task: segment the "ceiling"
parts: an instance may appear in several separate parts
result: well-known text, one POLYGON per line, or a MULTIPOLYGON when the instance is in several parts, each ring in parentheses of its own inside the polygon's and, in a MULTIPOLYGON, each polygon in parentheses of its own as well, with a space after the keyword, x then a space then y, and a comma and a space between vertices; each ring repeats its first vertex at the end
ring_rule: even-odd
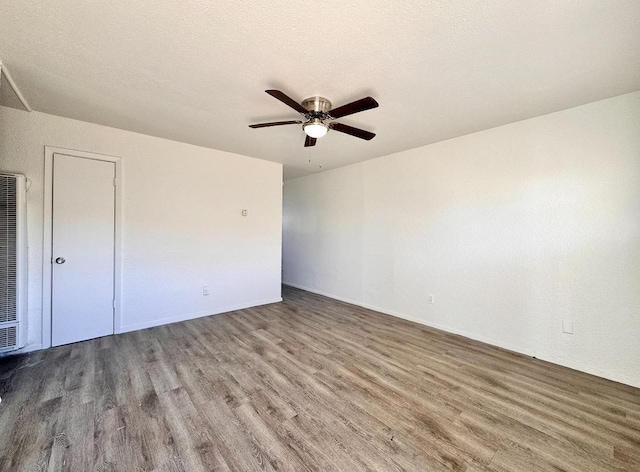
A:
POLYGON ((286 179, 353 163, 640 89, 640 2, 636 0, 454 0, 291 1, 137 0, 58 0, 54 2, 7 0, 0 2, 0 56, 32 109, 39 111, 284 163, 286 179), (303 148, 304 134, 298 125, 259 129, 247 128, 250 123, 300 118, 296 112, 263 92, 274 87, 299 100, 316 94, 329 98, 335 107, 371 94, 381 107, 343 118, 338 121, 373 131, 378 136, 369 142, 332 131, 312 148, 303 148))

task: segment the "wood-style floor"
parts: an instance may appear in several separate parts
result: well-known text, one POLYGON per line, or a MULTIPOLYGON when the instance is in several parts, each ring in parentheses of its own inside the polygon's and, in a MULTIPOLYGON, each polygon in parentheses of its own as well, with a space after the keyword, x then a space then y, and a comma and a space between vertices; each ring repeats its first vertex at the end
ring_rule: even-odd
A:
POLYGON ((285 302, 56 348, 0 360, 0 471, 62 470, 77 471, 107 470, 222 471, 286 470, 357 471, 449 471, 577 471, 640 470, 640 390, 584 374, 357 307, 286 287, 285 302))

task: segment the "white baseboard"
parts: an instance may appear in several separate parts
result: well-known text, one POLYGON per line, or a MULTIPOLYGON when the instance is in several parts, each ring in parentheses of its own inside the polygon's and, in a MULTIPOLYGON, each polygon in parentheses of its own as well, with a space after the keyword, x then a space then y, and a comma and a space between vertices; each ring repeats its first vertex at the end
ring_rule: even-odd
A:
POLYGON ((7 356, 24 354, 42 349, 42 343, 31 343, 33 344, 28 344, 24 347, 16 350, 8 351, 0 353, 0 358, 7 356))
POLYGON ((363 307, 365 306, 362 303, 362 302, 351 299, 341 297, 331 294, 327 293, 317 290, 301 285, 283 281, 282 284, 288 286, 320 295, 325 296, 329 298, 351 304, 363 307))
POLYGON ((118 334, 154 327, 207 316, 220 314, 273 303, 282 302, 281 296, 276 298, 260 300, 228 306, 212 310, 207 310, 193 313, 179 314, 168 317, 122 326, 118 334))
POLYGON ((552 356, 541 355, 537 354, 536 358, 544 361, 596 376, 633 387, 640 388, 640 381, 624 374, 613 374, 607 371, 571 360, 565 359, 558 359, 552 356))
POLYGON ((478 335, 439 324, 433 323, 407 315, 377 307, 363 302, 336 296, 331 294, 300 285, 283 281, 283 285, 289 286, 368 309, 416 323, 446 332, 458 335, 487 344, 505 349, 514 352, 539 359, 548 362, 575 370, 593 375, 637 388, 640 388, 640 381, 625 375, 615 374, 571 360, 554 358, 553 356, 542 355, 531 350, 478 335))
POLYGON ((39 350, 41 350, 43 347, 42 343, 35 343, 31 344, 28 344, 23 348, 20 350, 16 352, 18 353, 24 353, 31 352, 39 350))
POLYGON ((371 305, 362 303, 361 306, 368 309, 386 314, 420 324, 432 328, 449 333, 458 335, 508 350, 529 356, 535 356, 533 351, 506 343, 494 340, 462 330, 451 328, 445 325, 431 322, 385 309, 371 305))
POLYGON ((474 336, 473 334, 458 330, 449 328, 443 325, 428 322, 424 320, 404 314, 386 309, 360 301, 337 296, 321 291, 297 284, 286 282, 282 284, 340 301, 399 318, 450 333, 487 343, 495 346, 529 355, 534 355, 527 352, 520 352, 515 346, 505 345, 503 343, 493 342, 481 336, 474 336))

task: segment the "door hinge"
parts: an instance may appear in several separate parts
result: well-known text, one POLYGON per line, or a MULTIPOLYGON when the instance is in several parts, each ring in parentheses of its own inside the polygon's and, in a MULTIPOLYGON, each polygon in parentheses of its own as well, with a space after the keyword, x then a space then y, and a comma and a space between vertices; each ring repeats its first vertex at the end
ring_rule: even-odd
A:
POLYGON ((115 177, 113 180, 113 186, 116 187, 117 185, 117 180, 115 177))
POLYGON ((112 306, 115 311, 116 305, 116 301, 114 298, 112 301, 112 306))

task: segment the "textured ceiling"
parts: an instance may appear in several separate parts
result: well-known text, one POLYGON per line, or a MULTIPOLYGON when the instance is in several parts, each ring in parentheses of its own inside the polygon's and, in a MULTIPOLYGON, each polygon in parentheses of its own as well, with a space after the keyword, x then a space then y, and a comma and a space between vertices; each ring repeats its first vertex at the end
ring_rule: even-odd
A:
POLYGON ((341 166, 640 89, 640 2, 636 0, 506 0, 310 1, 272 0, 256 1, 152 0, 58 0, 54 2, 7 0, 0 1, 0 59, 7 65, 25 98, 35 110, 284 163, 286 179, 341 166), (332 131, 313 148, 303 148, 304 132, 297 125, 252 130, 247 125, 254 122, 297 119, 299 115, 263 92, 270 88, 279 89, 298 100, 314 95, 326 96, 337 106, 370 94, 381 104, 379 108, 338 120, 379 134, 370 143, 332 131))

